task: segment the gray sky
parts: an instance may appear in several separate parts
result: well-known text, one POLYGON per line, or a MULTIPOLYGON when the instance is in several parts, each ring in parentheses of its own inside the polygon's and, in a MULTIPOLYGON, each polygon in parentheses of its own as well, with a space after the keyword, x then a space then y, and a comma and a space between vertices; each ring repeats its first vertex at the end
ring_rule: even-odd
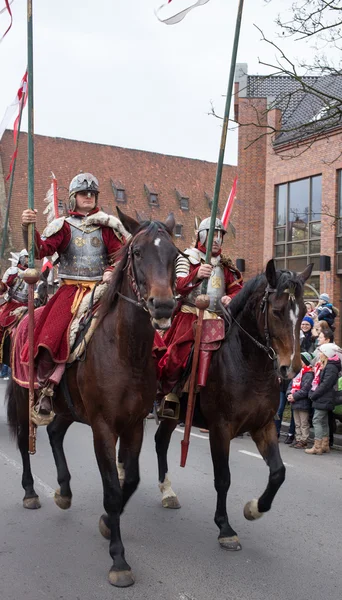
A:
MULTIPOLYGON (((208 4, 195 9, 179 24, 172 26, 162 25, 154 15, 154 9, 167 0, 57 0, 34 0, 34 53, 35 131, 40 134, 102 143, 216 161, 220 142, 220 121, 207 115, 212 99, 218 112, 223 111, 238 0, 210 0, 208 4)), ((254 22, 275 39, 275 15, 289 9, 292 0, 273 0, 269 5, 263 0, 245 0, 245 4, 238 58, 238 62, 247 62, 249 74, 270 72, 258 64, 258 58, 272 62, 275 54, 261 39, 254 22)), ((14 25, 0 47, 0 122, 7 106, 12 102, 26 66, 26 0, 13 0, 14 25)), ((225 161, 236 165, 237 147, 237 132, 229 132, 225 161)), ((287 51, 291 57, 301 57, 310 52, 308 46, 287 42, 287 51)), ((0 15, 1 33, 7 28, 7 15, 0 15)), ((173 0, 174 6, 181 7, 186 0, 173 0)), ((1 9, 5 0, 0 0, 1 9)))

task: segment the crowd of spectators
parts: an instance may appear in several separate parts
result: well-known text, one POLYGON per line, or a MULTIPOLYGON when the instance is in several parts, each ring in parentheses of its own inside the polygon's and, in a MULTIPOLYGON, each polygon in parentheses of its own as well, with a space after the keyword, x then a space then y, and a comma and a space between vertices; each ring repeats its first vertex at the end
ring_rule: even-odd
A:
POLYGON ((336 407, 342 404, 338 390, 339 378, 341 374, 342 349, 334 343, 335 319, 339 311, 331 304, 328 294, 322 293, 316 306, 311 302, 306 303, 306 314, 301 323, 300 343, 302 368, 299 374, 292 380, 280 380, 280 400, 276 423, 277 432, 279 438, 284 411, 288 401, 291 408, 291 417, 289 429, 285 441, 290 447, 304 450, 309 454, 319 454, 328 453, 334 442, 333 438, 336 425, 336 407), (314 430, 314 445, 309 449, 310 425, 314 430))

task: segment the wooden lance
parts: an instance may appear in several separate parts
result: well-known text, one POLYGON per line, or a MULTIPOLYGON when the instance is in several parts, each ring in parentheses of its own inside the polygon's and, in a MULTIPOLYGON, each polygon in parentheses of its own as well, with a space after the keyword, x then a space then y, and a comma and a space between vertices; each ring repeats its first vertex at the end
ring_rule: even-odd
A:
MULTIPOLYGON (((35 268, 35 226, 33 223, 28 225, 28 268, 25 272, 24 279, 29 285, 28 300, 29 338, 29 404, 28 408, 29 412, 29 453, 33 455, 36 451, 36 427, 33 423, 31 417, 32 410, 35 402, 34 389, 34 294, 35 286, 39 278, 39 272, 35 268)), ((28 61, 28 208, 34 211, 34 114, 33 91, 33 37, 32 14, 32 6, 33 0, 27 0, 27 39, 28 61)))
MULTIPOLYGON (((210 227, 208 234, 206 249, 206 263, 211 265, 211 257, 217 212, 221 183, 224 157, 233 89, 237 55, 241 24, 244 0, 239 0, 235 30, 228 85, 225 107, 220 146, 216 175, 213 201, 212 205, 210 227)), ((195 337, 192 367, 184 432, 184 437, 181 443, 181 457, 180 466, 185 467, 188 451, 190 439, 190 435, 194 412, 196 395, 195 391, 198 361, 202 330, 204 311, 209 305, 209 298, 207 294, 208 280, 204 278, 201 290, 202 294, 197 297, 196 304, 198 311, 198 317, 195 337)))

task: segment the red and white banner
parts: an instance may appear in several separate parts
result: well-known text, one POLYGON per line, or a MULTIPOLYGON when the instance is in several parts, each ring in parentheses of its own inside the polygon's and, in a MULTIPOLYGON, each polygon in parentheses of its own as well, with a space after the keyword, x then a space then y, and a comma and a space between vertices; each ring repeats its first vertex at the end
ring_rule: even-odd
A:
POLYGON ((183 20, 186 15, 194 8, 205 4, 210 0, 169 0, 154 11, 159 21, 165 24, 170 25, 176 24, 183 20), (170 6, 171 2, 175 3, 170 6))
POLYGON ((9 13, 10 19, 10 23, 7 29, 0 39, 0 43, 1 43, 11 28, 12 27, 13 19, 12 13, 10 7, 14 0, 4 0, 5 2, 5 7, 0 10, 0 15, 6 11, 9 13))
MULTIPOLYGON (((16 96, 13 102, 8 107, 5 112, 4 116, 0 124, 0 142, 4 132, 10 123, 15 113, 17 113, 17 117, 14 124, 14 129, 18 126, 20 107, 21 101, 25 93, 24 104, 26 104, 27 96, 26 92, 27 90, 27 70, 21 82, 16 96)), ((15 142, 16 140, 16 133, 15 135, 15 142)))
POLYGON ((237 175, 234 180, 232 188, 230 193, 224 210, 222 216, 221 220, 225 228, 227 228, 231 214, 236 194, 237 182, 237 175))

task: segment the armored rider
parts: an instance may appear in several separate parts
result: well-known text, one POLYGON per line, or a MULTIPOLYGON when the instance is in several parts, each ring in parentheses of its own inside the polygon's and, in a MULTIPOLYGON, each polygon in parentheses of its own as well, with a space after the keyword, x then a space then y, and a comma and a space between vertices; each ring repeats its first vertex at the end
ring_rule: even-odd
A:
MULTIPOLYGON (((90 292, 99 281, 108 282, 114 269, 115 255, 125 242, 125 231, 119 219, 100 211, 98 207, 99 186, 97 178, 89 173, 81 173, 73 178, 69 187, 69 213, 67 217, 60 217, 52 221, 41 235, 35 229, 35 254, 38 259, 58 253, 59 261, 58 275, 60 282, 60 287, 41 312, 35 325, 35 341, 34 354, 37 364, 37 379, 39 388, 38 399, 33 420, 38 424, 47 419, 40 419, 40 415, 53 415, 52 408, 53 384, 50 378, 57 364, 66 363, 70 352, 69 343, 70 325, 84 296, 90 292)), ((28 209, 23 212, 22 223, 24 238, 27 238, 28 224, 36 222, 36 211, 28 209)), ((28 342, 23 348, 21 356, 23 363, 28 364, 28 342)))
POLYGON ((2 300, 3 302, 0 307, 0 365, 3 361, 3 347, 7 333, 17 320, 17 316, 11 313, 17 309, 28 304, 28 286, 23 279, 22 276, 28 265, 28 252, 24 248, 19 254, 11 253, 14 258, 10 259, 13 265, 6 270, 0 283, 0 294, 4 294, 2 300))
POLYGON ((210 217, 200 223, 197 233, 195 246, 184 251, 185 256, 179 255, 176 261, 176 291, 181 297, 177 313, 164 339, 167 351, 158 363, 162 395, 168 394, 178 383, 188 359, 194 340, 193 324, 197 319, 197 310, 195 306, 196 297, 201 293, 201 285, 204 278, 208 278, 208 288, 207 293, 210 298, 210 304, 204 315, 204 319, 218 319, 221 313, 220 301, 225 307, 243 286, 241 274, 236 268, 231 260, 222 256, 222 243, 226 231, 221 221, 216 218, 214 238, 212 249, 211 264, 205 264, 206 246, 210 224, 210 217))

